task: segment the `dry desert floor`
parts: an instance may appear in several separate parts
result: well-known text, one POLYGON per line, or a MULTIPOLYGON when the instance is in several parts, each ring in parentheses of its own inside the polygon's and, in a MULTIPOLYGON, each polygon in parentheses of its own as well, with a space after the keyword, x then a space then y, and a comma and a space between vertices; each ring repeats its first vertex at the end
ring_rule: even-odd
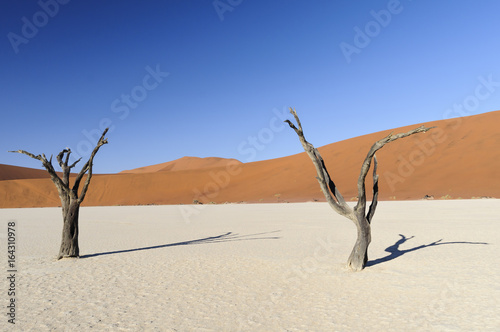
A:
POLYGON ((352 222, 335 214, 326 203, 192 205, 110 207, 85 207, 80 210, 80 258, 57 260, 62 224, 60 208, 0 209, 3 279, 0 290, 3 312, 0 330, 39 331, 455 331, 499 331, 500 267, 499 261, 500 199, 477 200, 380 202, 372 224, 372 243, 369 249, 369 266, 361 272, 349 272, 344 266, 355 240, 355 228, 352 222), (16 223, 16 326, 7 323, 7 225, 8 221, 16 223))

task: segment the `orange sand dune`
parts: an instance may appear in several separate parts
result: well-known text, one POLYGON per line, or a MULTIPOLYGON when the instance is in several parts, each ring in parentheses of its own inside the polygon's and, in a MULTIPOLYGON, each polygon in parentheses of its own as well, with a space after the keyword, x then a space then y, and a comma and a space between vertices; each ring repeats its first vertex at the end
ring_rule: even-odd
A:
POLYGON ((229 162, 242 163, 235 159, 228 159, 213 157, 200 158, 198 157, 182 157, 182 158, 168 162, 149 166, 142 167, 130 170, 126 170, 119 173, 131 173, 135 174, 142 173, 148 173, 164 171, 171 171, 188 170, 210 168, 224 166, 229 162))
MULTIPOLYGON (((313 164, 305 153, 276 159, 243 164, 235 160, 221 159, 214 163, 217 167, 203 168, 187 167, 179 160, 155 166, 149 166, 133 173, 125 173, 94 176, 84 205, 91 206, 153 204, 191 204, 195 199, 204 203, 244 202, 271 202, 324 200, 318 185, 313 164), (180 166, 176 171, 176 161, 180 166)), ((438 127, 427 133, 419 134, 391 143, 378 152, 380 193, 380 200, 397 200, 420 199, 429 194, 436 199, 456 198, 491 197, 500 198, 500 132, 497 127, 500 122, 500 111, 466 117, 430 122, 424 125, 438 127)), ((362 161, 373 143, 391 132, 405 132, 419 125, 413 125, 353 138, 324 146, 319 149, 333 179, 346 200, 354 200, 357 195, 356 183, 362 161)), ((24 207, 59 206, 59 201, 55 187, 49 179, 0 180, 0 207, 24 207)), ((367 188, 370 193, 371 177, 367 177, 367 188)), ((306 134, 313 129, 304 124, 306 134)), ((194 159, 184 158, 188 165, 194 159)), ((301 146, 295 135, 296 145, 301 146)))
MULTIPOLYGON (((50 175, 48 173, 45 169, 38 169, 16 166, 8 165, 4 164, 0 164, 0 181, 8 180, 31 179, 50 179, 50 175)), ((56 171, 56 172, 62 178, 62 172, 56 171)), ((70 177, 76 176, 76 173, 70 173, 70 177)))
POLYGON ((26 179, 47 178, 51 178, 45 170, 37 169, 22 167, 0 164, 0 181, 5 180, 26 179))

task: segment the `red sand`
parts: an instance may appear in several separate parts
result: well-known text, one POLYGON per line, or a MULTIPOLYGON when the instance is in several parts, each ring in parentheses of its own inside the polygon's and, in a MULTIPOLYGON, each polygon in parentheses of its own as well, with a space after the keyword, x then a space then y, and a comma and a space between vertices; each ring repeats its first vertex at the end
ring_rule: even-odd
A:
MULTIPOLYGON (((245 164, 233 159, 185 157, 174 161, 109 175, 94 175, 84 205, 98 206, 152 204, 191 204, 195 199, 205 203, 243 202, 325 201, 317 182, 314 166, 305 152, 293 156, 245 164)), ((430 194, 436 199, 447 198, 500 197, 500 132, 497 127, 500 122, 500 111, 472 116, 424 123, 428 126, 438 126, 427 133, 419 134, 391 143, 378 152, 380 193, 380 200, 399 200, 420 199, 430 194)), ((405 132, 420 125, 413 125, 362 136, 335 143, 319 148, 333 179, 346 200, 354 200, 357 195, 356 184, 362 162, 372 143, 392 132, 405 132)), ((38 170, 4 165, 0 165, 0 208, 60 206, 60 202, 54 184, 38 170)), ((371 192, 371 178, 367 177, 367 189, 371 192)), ((298 138, 294 137, 299 147, 298 138)))
POLYGON ((0 164, 0 181, 7 180, 24 179, 47 178, 51 178, 45 170, 43 170, 30 168, 20 167, 2 164, 0 164))
POLYGON ((168 162, 155 165, 148 166, 130 170, 126 170, 119 173, 119 174, 128 173, 136 174, 158 172, 171 171, 188 170, 209 168, 225 166, 229 162, 234 162, 240 164, 242 163, 235 159, 228 159, 213 157, 202 158, 196 157, 184 157, 179 159, 168 162))

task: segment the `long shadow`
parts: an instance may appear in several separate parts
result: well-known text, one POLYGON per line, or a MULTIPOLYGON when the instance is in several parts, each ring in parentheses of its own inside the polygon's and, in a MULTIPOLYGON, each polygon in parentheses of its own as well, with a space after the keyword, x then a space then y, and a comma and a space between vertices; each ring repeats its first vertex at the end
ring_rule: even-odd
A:
POLYGON ((384 250, 390 254, 387 256, 373 260, 367 262, 366 266, 373 266, 382 263, 390 261, 410 252, 430 247, 442 245, 455 244, 477 244, 488 245, 488 243, 480 242, 468 242, 464 241, 448 242, 440 242, 444 239, 441 239, 431 243, 404 250, 400 250, 398 247, 407 241, 413 238, 414 236, 408 238, 401 234, 398 235, 401 237, 395 244, 390 246, 384 250))
POLYGON ((259 240, 271 240, 280 239, 280 237, 273 236, 255 237, 270 234, 280 232, 279 230, 270 232, 245 235, 234 234, 230 232, 216 236, 187 241, 167 244, 146 247, 113 251, 97 253, 85 255, 80 256, 81 259, 114 254, 126 253, 147 250, 157 249, 178 246, 188 245, 205 244, 227 242, 236 241, 259 240))

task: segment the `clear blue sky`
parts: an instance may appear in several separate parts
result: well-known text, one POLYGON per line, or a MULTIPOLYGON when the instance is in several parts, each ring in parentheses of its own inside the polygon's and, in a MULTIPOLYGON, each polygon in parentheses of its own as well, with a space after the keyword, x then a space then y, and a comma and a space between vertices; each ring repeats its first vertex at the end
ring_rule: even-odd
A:
POLYGON ((453 107, 462 104, 466 116, 500 109, 500 11, 500 3, 494 0, 470 1, 351 1, 265 1, 261 0, 181 1, 112 1, 42 0, 37 1, 3 1, 0 5, 1 36, 0 51, 0 108, 1 112, 0 163, 39 168, 41 162, 6 151, 24 149, 34 153, 56 154, 67 146, 83 157, 102 123, 112 125, 108 145, 103 146, 95 160, 95 173, 109 173, 164 162, 186 156, 235 158, 245 162, 276 158, 301 152, 302 148, 294 132, 282 124, 283 113, 289 105, 295 107, 300 115, 307 139, 317 146, 381 130, 460 115, 453 107))

